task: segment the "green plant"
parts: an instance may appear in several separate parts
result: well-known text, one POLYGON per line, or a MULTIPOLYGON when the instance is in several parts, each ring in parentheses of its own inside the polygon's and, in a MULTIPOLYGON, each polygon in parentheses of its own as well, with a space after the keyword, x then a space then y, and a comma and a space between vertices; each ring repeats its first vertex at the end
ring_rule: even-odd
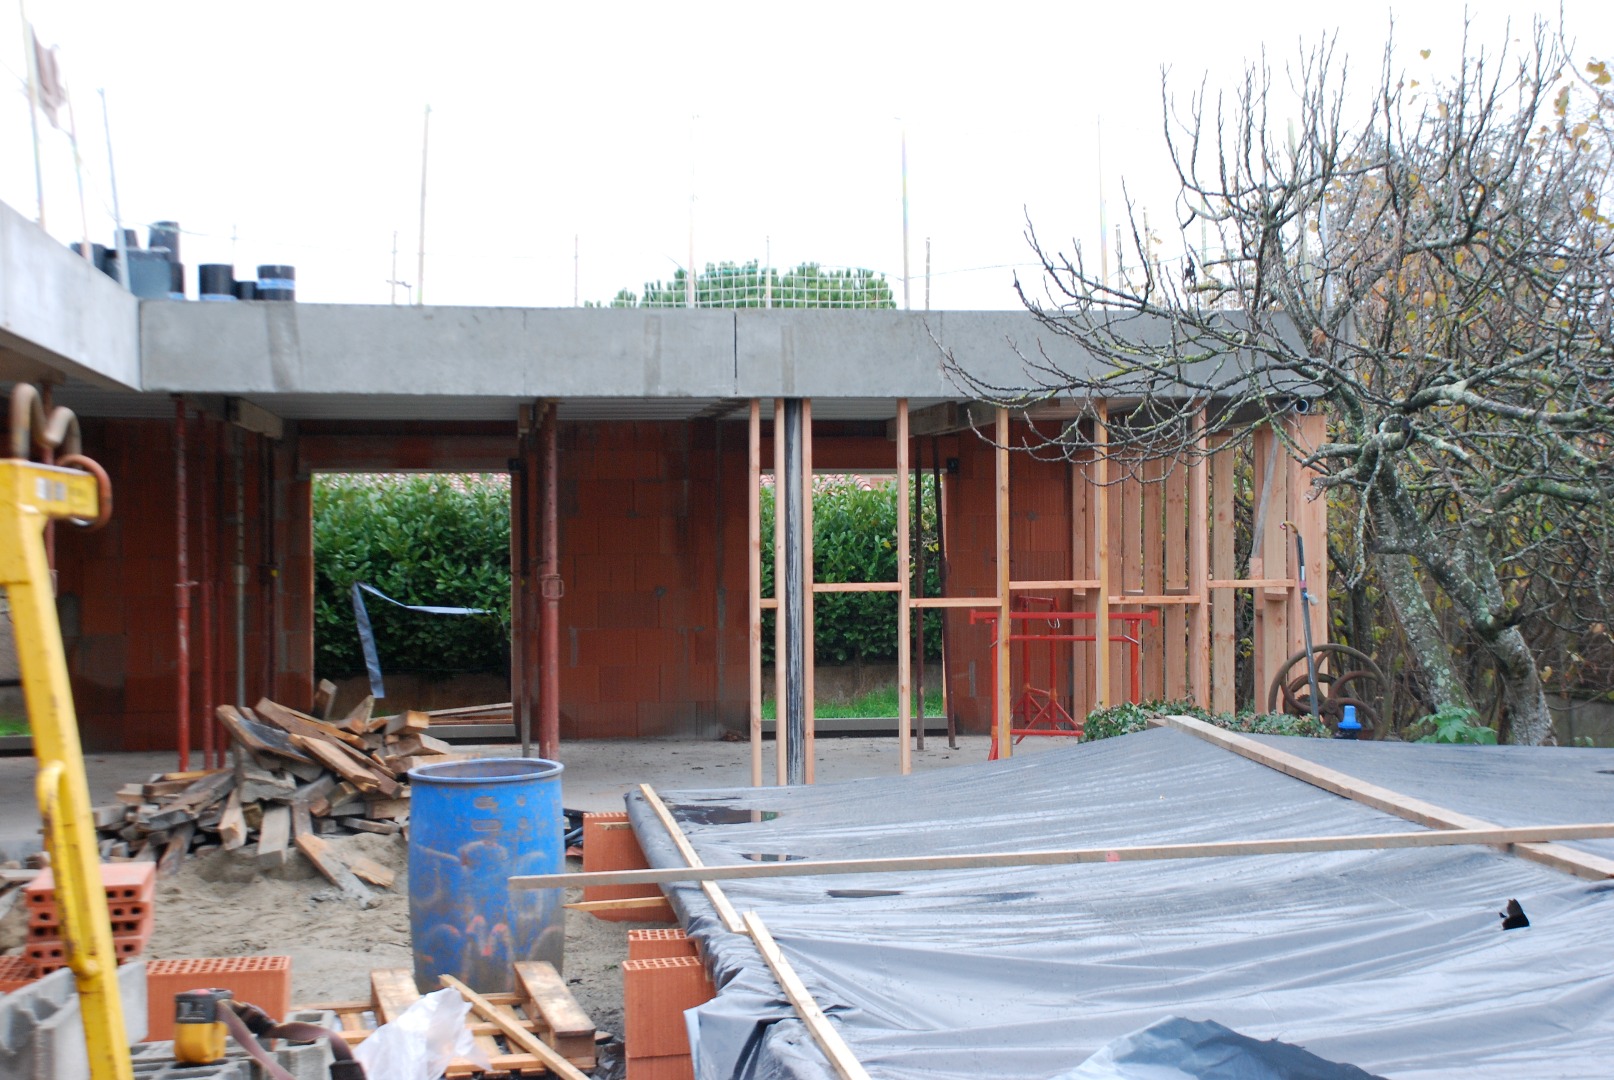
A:
POLYGON ((1470 709, 1454 705, 1448 705, 1420 721, 1420 729, 1426 732, 1415 741, 1423 743, 1494 745, 1498 742, 1496 730, 1478 723, 1478 714, 1470 709))
POLYGON ((314 525, 316 669, 322 677, 354 674, 364 670, 351 599, 352 584, 361 581, 404 603, 484 608, 491 615, 445 616, 410 612, 370 596, 366 602, 383 671, 407 671, 433 675, 502 669, 508 649, 510 590, 509 561, 509 488, 504 476, 456 475, 364 476, 316 476, 313 493, 314 525))
MULTIPOLYGON (((894 685, 873 690, 846 703, 827 702, 820 700, 814 702, 814 717, 821 719, 844 718, 889 718, 897 716, 897 693, 894 685)), ((937 696, 929 695, 926 699, 926 712, 928 717, 940 717, 944 715, 940 710, 941 702, 937 696)), ((763 701, 762 714, 764 719, 777 719, 776 705, 773 699, 763 701)), ((917 716, 917 695, 911 701, 911 715, 917 716)))
POLYGON ((0 715, 0 736, 10 736, 27 735, 31 733, 30 725, 27 716, 5 715, 0 715))
POLYGON ((1090 742, 1145 730, 1153 718, 1177 715, 1186 715, 1228 730, 1251 734, 1266 734, 1321 738, 1331 737, 1332 733, 1326 725, 1308 716, 1298 717, 1285 714, 1260 714, 1248 711, 1235 714, 1214 714, 1188 701, 1123 703, 1089 713, 1084 722, 1083 742, 1090 742))

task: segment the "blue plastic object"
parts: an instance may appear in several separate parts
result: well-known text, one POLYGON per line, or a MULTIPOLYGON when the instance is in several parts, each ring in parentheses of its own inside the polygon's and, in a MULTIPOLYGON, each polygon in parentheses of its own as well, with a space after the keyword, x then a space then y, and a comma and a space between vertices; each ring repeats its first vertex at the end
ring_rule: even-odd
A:
POLYGON ((491 758, 426 765, 410 771, 409 900, 416 986, 423 992, 440 989, 439 975, 451 974, 481 993, 509 992, 515 988, 513 962, 520 960, 546 960, 561 969, 565 942, 560 890, 509 891, 508 876, 553 873, 564 870, 561 763, 535 758, 491 758))
POLYGON ((1342 718, 1337 728, 1336 738, 1349 739, 1357 739, 1362 729, 1357 719, 1355 705, 1344 705, 1342 718))

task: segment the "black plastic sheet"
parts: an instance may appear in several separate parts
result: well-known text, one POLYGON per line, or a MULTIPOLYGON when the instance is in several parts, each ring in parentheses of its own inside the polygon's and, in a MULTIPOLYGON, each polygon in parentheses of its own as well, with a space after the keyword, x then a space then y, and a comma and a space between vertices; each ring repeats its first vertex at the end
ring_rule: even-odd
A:
MULTIPOLYGON (((739 911, 756 910, 860 1061, 877 1078, 1055 1077, 1071 1072, 1108 1043, 1174 1016, 1213 1021, 1253 1038, 1296 1044, 1325 1059, 1391 1077, 1574 1077, 1604 1074, 1614 1037, 1614 884, 1588 882, 1486 848, 1457 847, 970 871, 738 880, 722 886, 739 911), (1504 933, 1498 914, 1508 898, 1518 898, 1533 925, 1504 933)), ((827 859, 1392 832, 1419 827, 1340 798, 1174 730, 1155 731, 977 766, 811 787, 661 793, 706 863, 786 858, 827 859)), ((748 939, 725 931, 696 886, 678 885, 668 894, 702 949, 721 992, 690 1016, 691 1039, 701 1080, 819 1080, 834 1074, 748 939)), ((1522 783, 1548 786, 1565 820, 1607 820, 1610 785, 1559 782, 1552 770, 1526 769, 1522 783)), ((639 795, 631 795, 629 812, 652 866, 683 864, 666 833, 639 795)), ((1419 796, 1440 804, 1444 754, 1429 754, 1411 769, 1430 776, 1419 796)), ((1561 750, 1594 758, 1614 769, 1614 752, 1561 750)), ((1324 751, 1307 740, 1282 740, 1284 749, 1324 751)))

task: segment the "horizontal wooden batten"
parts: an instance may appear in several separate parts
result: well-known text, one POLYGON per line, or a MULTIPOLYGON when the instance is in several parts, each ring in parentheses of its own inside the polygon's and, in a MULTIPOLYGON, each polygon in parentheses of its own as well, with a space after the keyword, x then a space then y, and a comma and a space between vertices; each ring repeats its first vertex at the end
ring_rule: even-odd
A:
POLYGON ((1207 587, 1214 590, 1222 589, 1283 588, 1293 588, 1296 584, 1295 579, 1287 578, 1260 578, 1258 579, 1210 579, 1207 583, 1207 587))

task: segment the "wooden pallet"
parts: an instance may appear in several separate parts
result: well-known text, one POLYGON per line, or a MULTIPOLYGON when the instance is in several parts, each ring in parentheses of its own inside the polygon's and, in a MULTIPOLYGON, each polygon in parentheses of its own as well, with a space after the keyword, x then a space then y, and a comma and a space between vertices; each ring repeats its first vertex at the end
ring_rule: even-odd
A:
MULTIPOLYGON (((520 961, 514 965, 519 988, 514 992, 481 995, 519 1026, 530 1031, 577 1068, 590 1070, 596 1066, 594 1024, 578 1005, 553 965, 542 961, 520 961)), ((351 1045, 364 1041, 378 1026, 398 1018, 419 996, 411 971, 404 969, 378 969, 371 972, 372 998, 364 1001, 295 1005, 292 1010, 328 1010, 338 1014, 342 1037, 351 1045)), ((466 1027, 488 1058, 491 1068, 484 1071, 464 1059, 453 1061, 443 1075, 449 1080, 463 1080, 470 1077, 511 1077, 542 1074, 550 1071, 536 1055, 519 1051, 496 1025, 482 1020, 473 1013, 466 1017, 466 1027)))

